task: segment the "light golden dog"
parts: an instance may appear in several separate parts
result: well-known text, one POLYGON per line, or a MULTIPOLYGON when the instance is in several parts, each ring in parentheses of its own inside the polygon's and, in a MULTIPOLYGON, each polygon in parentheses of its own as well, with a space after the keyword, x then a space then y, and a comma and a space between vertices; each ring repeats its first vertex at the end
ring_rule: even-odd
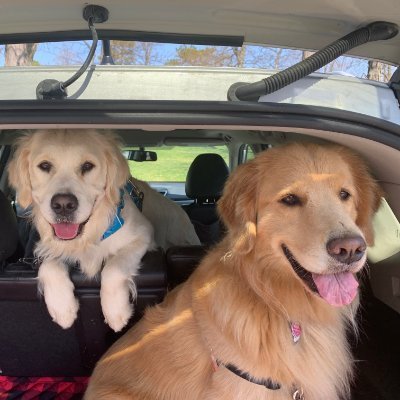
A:
POLYGON ((356 273, 362 269, 366 261, 366 246, 373 241, 371 219, 380 202, 381 192, 360 158, 344 147, 294 144, 266 151, 237 169, 229 179, 219 204, 219 211, 228 229, 225 239, 208 254, 187 282, 170 293, 162 304, 149 310, 141 321, 111 347, 98 363, 91 378, 85 399, 186 400, 234 399, 247 400, 286 400, 290 399, 333 400, 349 396, 349 384, 352 374, 352 360, 346 336, 347 327, 353 325, 358 302, 356 273))
POLYGON ((89 277, 94 277, 101 269, 101 304, 106 321, 113 330, 118 331, 126 324, 133 311, 129 298, 129 291, 135 296, 135 285, 132 278, 137 274, 142 256, 156 244, 165 248, 172 245, 200 243, 186 213, 178 206, 152 189, 145 183, 131 178, 128 164, 122 155, 116 137, 111 134, 102 134, 93 130, 43 130, 23 137, 18 141, 16 151, 8 169, 10 183, 16 189, 18 204, 24 208, 31 206, 33 221, 41 236, 34 253, 42 260, 38 275, 39 283, 49 312, 54 321, 64 328, 70 327, 76 318, 79 305, 74 295, 74 288, 69 276, 67 262, 79 262, 82 272, 89 277), (124 187, 129 178, 137 190, 144 194, 143 213, 137 207, 124 187))

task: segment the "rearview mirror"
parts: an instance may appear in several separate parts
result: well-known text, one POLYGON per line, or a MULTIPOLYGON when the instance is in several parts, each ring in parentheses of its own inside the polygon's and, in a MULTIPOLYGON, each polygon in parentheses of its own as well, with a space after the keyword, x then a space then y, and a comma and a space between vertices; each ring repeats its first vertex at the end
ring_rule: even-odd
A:
POLYGON ((123 151, 123 154, 126 159, 132 161, 140 162, 147 161, 157 161, 157 153, 153 151, 149 151, 142 149, 138 149, 140 150, 131 150, 123 151))

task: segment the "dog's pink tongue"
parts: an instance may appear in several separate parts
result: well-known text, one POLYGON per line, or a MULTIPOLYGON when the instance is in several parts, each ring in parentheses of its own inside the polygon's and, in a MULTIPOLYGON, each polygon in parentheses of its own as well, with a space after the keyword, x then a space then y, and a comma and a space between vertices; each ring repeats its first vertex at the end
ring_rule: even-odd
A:
POLYGON ((74 238, 77 236, 79 228, 79 224, 67 223, 58 223, 56 224, 52 224, 54 230, 57 237, 64 240, 69 240, 74 238))
POLYGON ((330 304, 337 307, 347 305, 351 303, 357 294, 358 283, 351 272, 343 272, 345 273, 329 274, 330 275, 322 274, 312 274, 313 279, 316 286, 321 297, 327 301, 330 304))

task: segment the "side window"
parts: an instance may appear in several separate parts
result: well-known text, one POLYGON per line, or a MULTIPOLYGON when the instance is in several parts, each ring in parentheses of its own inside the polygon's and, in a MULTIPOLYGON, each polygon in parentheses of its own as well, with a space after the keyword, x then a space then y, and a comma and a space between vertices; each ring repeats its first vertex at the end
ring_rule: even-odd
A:
POLYGON ((250 146, 248 146, 247 155, 246 161, 253 159, 255 156, 255 154, 253 150, 250 146))
POLYGON ((132 176, 141 180, 152 182, 185 182, 188 169, 197 155, 205 153, 213 153, 221 155, 229 166, 229 153, 228 148, 223 144, 218 146, 173 146, 151 147, 146 147, 146 150, 157 152, 157 161, 151 161, 141 162, 129 161, 129 164, 132 176))

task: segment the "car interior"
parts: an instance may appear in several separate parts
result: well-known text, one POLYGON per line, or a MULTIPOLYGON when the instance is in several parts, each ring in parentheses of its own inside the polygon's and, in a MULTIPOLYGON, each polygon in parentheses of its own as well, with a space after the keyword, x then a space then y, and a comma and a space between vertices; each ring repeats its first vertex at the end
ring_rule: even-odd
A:
MULTIPOLYGON (((135 304, 135 314, 128 325, 133 326, 141 317, 146 308, 161 301, 168 292, 188 278, 206 253, 224 235, 224 227, 218 217, 216 205, 230 171, 258 152, 293 141, 335 142, 347 145, 365 157, 385 191, 385 198, 399 218, 400 175, 398 170, 399 152, 383 142, 378 143, 354 134, 300 129, 258 129, 242 127, 236 129, 203 127, 202 129, 172 128, 149 132, 140 128, 116 129, 127 147, 154 148, 170 143, 183 145, 195 142, 202 143, 204 152, 193 160, 187 172, 184 197, 159 188, 162 193, 177 201, 188 214, 202 242, 201 246, 172 247, 165 252, 159 249, 147 253, 143 258, 140 272, 136 279, 138 295, 135 304), (229 166, 221 156, 207 152, 207 142, 210 148, 217 143, 227 146, 229 154, 229 166)), ((0 365, 2 374, 9 376, 89 376, 96 362, 105 351, 122 333, 115 334, 104 322, 99 299, 99 279, 88 280, 80 272, 77 266, 71 265, 71 276, 80 305, 79 317, 71 329, 64 330, 51 321, 42 298, 38 293, 36 280, 38 265, 32 251, 39 236, 27 217, 17 215, 14 205, 14 195, 6 181, 6 166, 12 153, 12 142, 21 133, 17 130, 3 130, 0 134, 1 169, 0 216, 2 234, 0 244, 0 312, 2 316, 0 331, 0 365)), ((400 390, 400 351, 397 334, 400 330, 399 277, 399 252, 369 265, 369 271, 362 279, 360 322, 360 336, 352 342, 357 362, 352 399, 395 399, 400 390)), ((163 187, 159 181, 154 188, 163 187)))
MULTIPOLYGON (((42 8, 20 7, 20 13, 9 13, 5 31, 1 33, 1 43, 34 41, 93 40, 81 68, 56 69, 38 68, 34 78, 12 68, 2 77, 0 144, 0 314, 0 375, 11 377, 88 377, 102 354, 128 329, 140 320, 146 308, 161 302, 167 293, 186 281, 204 256, 224 236, 225 228, 218 215, 217 204, 228 176, 235 168, 260 152, 295 141, 332 142, 348 146, 365 158, 384 191, 389 210, 390 219, 379 217, 374 254, 360 280, 359 336, 350 338, 355 357, 356 369, 351 400, 394 400, 399 398, 400 388, 400 224, 400 139, 398 102, 399 96, 400 69, 395 72, 389 84, 369 84, 344 77, 310 75, 345 53, 398 63, 398 25, 390 22, 375 21, 375 8, 367 7, 364 20, 353 24, 318 18, 311 2, 305 11, 315 16, 309 21, 304 15, 288 16, 286 9, 276 23, 275 15, 265 15, 262 2, 255 3, 253 11, 219 9, 209 16, 215 2, 206 2, 181 11, 185 27, 177 26, 175 13, 161 3, 142 5, 143 20, 137 17, 137 10, 125 5, 113 8, 109 22, 109 10, 101 6, 85 5, 83 9, 65 6, 58 25, 41 27, 42 8), (128 150, 127 156, 133 177, 139 169, 146 170, 157 157, 154 153, 168 147, 202 146, 201 154, 191 159, 180 181, 147 179, 153 188, 180 205, 188 215, 201 242, 201 246, 176 246, 165 250, 157 249, 145 254, 139 274, 136 278, 137 292, 134 315, 122 332, 114 333, 104 321, 100 301, 100 278, 91 280, 82 275, 78 265, 70 265, 70 273, 80 305, 79 316, 71 328, 64 330, 52 321, 37 287, 39 262, 33 251, 40 237, 28 217, 17 209, 15 195, 7 181, 7 166, 12 156, 15 139, 27 129, 46 128, 80 128, 83 134, 86 127, 116 132, 128 150), (103 42, 103 64, 110 64, 110 40, 136 40, 187 43, 216 44, 239 47, 245 42, 265 45, 265 37, 279 45, 304 49, 304 38, 310 49, 323 49, 284 71, 265 78, 265 71, 239 72, 227 69, 223 88, 217 87, 222 80, 215 70, 161 70, 126 68, 123 80, 110 65, 91 66, 99 37, 103 42), (36 22, 16 36, 12 27, 30 19, 32 13, 36 22), (225 147, 227 154, 225 159, 211 149, 216 145, 225 147), (15 75, 22 88, 18 92, 10 82, 15 75), (155 32, 148 32, 148 22, 157 21, 155 32), (333 82, 343 90, 335 98, 333 82), (161 21, 153 15, 156 8, 163 17, 161 21), (303 88, 292 85, 296 81, 305 83, 303 88), (94 27, 107 22, 106 29, 94 27), (35 29, 34 39, 28 29, 35 29), (131 31, 133 19, 136 31, 131 31)), ((358 9, 345 6, 346 17, 360 14, 358 9)), ((323 5, 336 15, 336 4, 323 5)))

